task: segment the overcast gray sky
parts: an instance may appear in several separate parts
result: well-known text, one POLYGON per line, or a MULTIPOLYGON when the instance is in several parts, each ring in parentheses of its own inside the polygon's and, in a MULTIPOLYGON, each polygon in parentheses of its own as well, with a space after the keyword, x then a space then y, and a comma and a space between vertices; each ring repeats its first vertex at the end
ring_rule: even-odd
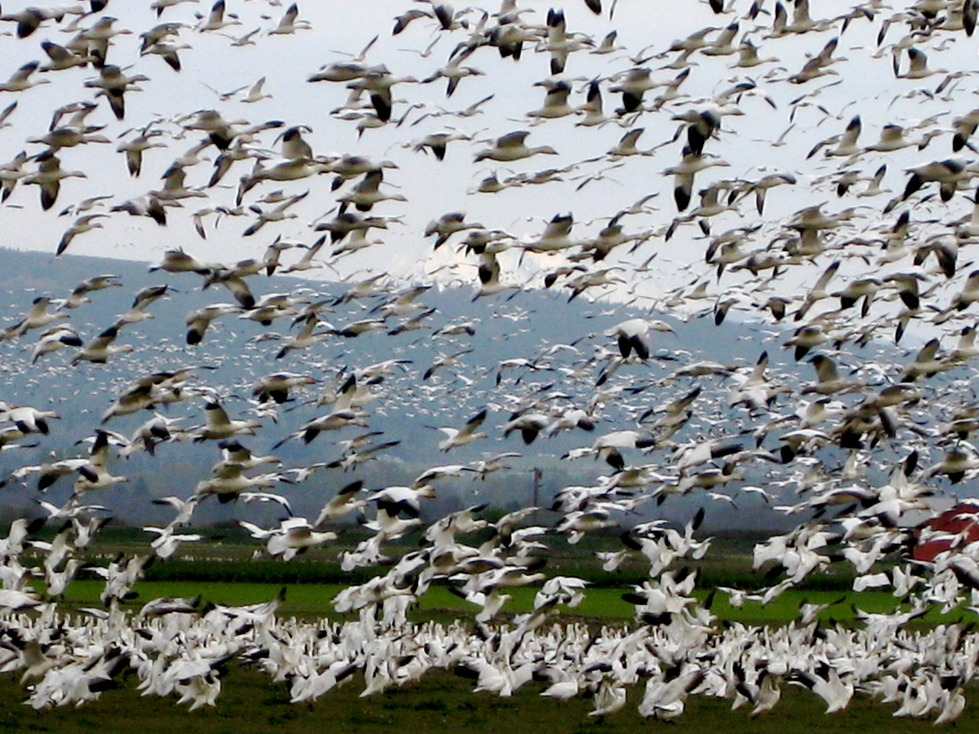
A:
MULTIPOLYGON (((470 219, 530 241, 557 212, 574 214, 574 239, 593 237, 609 218, 647 194, 658 193, 647 211, 624 219, 626 232, 664 231, 677 213, 665 169, 679 162, 682 137, 651 154, 613 162, 604 155, 630 127, 645 127, 640 149, 669 141, 679 125, 672 118, 738 82, 754 81, 758 90, 739 98, 740 116, 725 116, 721 133, 704 148, 731 165, 699 173, 695 190, 715 179, 756 179, 767 172, 792 172, 799 184, 770 191, 764 217, 758 217, 752 197, 712 220, 714 234, 736 226, 763 224, 753 247, 765 247, 795 210, 824 201, 827 212, 862 205, 853 227, 854 237, 896 217, 879 211, 893 194, 837 199, 833 175, 845 160, 806 155, 817 141, 841 132, 855 113, 864 121, 860 143, 871 144, 885 122, 907 125, 936 114, 939 127, 976 105, 969 77, 952 82, 945 96, 932 94, 946 74, 911 80, 895 78, 889 44, 900 41, 907 27, 897 22, 879 48, 875 36, 888 9, 873 22, 857 17, 840 38, 831 74, 798 85, 784 81, 840 32, 840 20, 822 31, 771 37, 771 2, 755 20, 747 19, 748 2, 734 2, 732 12, 715 16, 706 3, 692 1, 671 5, 619 0, 614 17, 593 15, 581 1, 564 4, 568 30, 599 40, 616 29, 621 50, 605 55, 576 51, 564 72, 574 86, 571 102, 582 105, 587 79, 601 79, 608 124, 585 128, 576 115, 536 123, 526 114, 542 106, 550 54, 529 44, 519 62, 500 58, 494 48, 482 47, 464 61, 484 74, 463 79, 453 97, 445 99, 445 82, 396 85, 393 118, 406 121, 358 133, 355 121, 332 113, 348 96, 343 84, 305 81, 321 67, 357 53, 377 34, 365 60, 422 80, 443 64, 469 30, 440 31, 432 18, 418 19, 397 37, 391 34, 395 16, 428 4, 379 0, 366 3, 299 3, 300 16, 311 28, 288 35, 269 35, 285 9, 265 2, 227 2, 238 24, 203 34, 192 29, 210 5, 190 2, 166 9, 158 19, 147 3, 116 2, 106 9, 129 34, 113 37, 109 61, 150 78, 126 98, 126 119, 117 122, 103 99, 88 120, 113 142, 61 150, 64 169, 85 171, 88 180, 66 179, 55 207, 42 213, 36 187, 20 185, 0 211, 0 244, 52 252, 73 218, 56 213, 88 196, 110 194, 109 206, 158 188, 163 171, 202 136, 196 131, 181 132, 179 120, 201 109, 218 109, 227 120, 277 121, 311 128, 306 137, 317 155, 352 153, 395 162, 399 168, 386 170, 384 189, 408 199, 378 203, 372 213, 399 218, 386 232, 371 232, 383 243, 331 265, 342 274, 382 270, 412 278, 462 260, 469 264, 438 272, 445 280, 475 282, 475 261, 446 246, 436 254, 422 233, 427 222, 446 211, 463 210, 470 219), (737 22, 735 44, 748 37, 770 61, 752 68, 733 68, 737 55, 695 55, 678 98, 638 116, 616 117, 622 96, 608 91, 621 74, 641 61, 658 83, 672 80, 680 70, 667 67, 679 54, 666 52, 672 42, 708 26, 719 28, 737 22), (531 130, 528 145, 552 145, 559 153, 506 164, 472 160, 485 143, 455 140, 442 162, 411 147, 427 133, 450 128, 483 140, 521 129, 531 130), (141 177, 128 177, 122 155, 114 151, 120 135, 154 121, 165 133, 154 140, 164 145, 146 152, 141 177), (184 24, 176 38, 183 69, 176 73, 157 55, 138 56, 139 34, 162 21, 184 24), (568 167, 557 181, 490 194, 472 193, 482 177, 568 167), (240 93, 223 102, 217 93, 252 84, 265 75, 268 98, 248 105, 240 93), (414 124, 425 113, 460 110, 492 93, 481 114, 466 118, 430 116, 414 124), (252 45, 232 47, 232 40, 256 29, 252 45)), ((284 183, 265 182, 245 195, 246 206, 273 189, 310 194, 290 211, 299 216, 266 226, 252 238, 240 236, 255 217, 208 217, 206 242, 195 233, 191 214, 206 207, 233 206, 238 179, 252 168, 251 160, 236 163, 220 185, 170 211, 169 227, 119 213, 103 221, 105 228, 77 236, 68 252, 154 261, 167 249, 180 246, 204 260, 225 262, 260 256, 276 235, 312 243, 311 222, 336 206, 336 198, 351 186, 332 192, 329 176, 284 183)), ((0 104, 20 103, 0 135, 0 162, 12 159, 21 149, 37 155, 45 146, 25 141, 43 134, 58 105, 93 99, 94 69, 86 67, 35 75, 49 82, 19 93, 0 93, 0 104)), ((669 243, 655 236, 628 260, 639 263, 657 251, 658 282, 639 288, 647 293, 691 281, 713 270, 702 262, 706 242, 694 224, 682 225, 669 243)), ((0 80, 31 59, 46 61, 40 41, 68 42, 68 17, 60 24, 49 21, 26 40, 12 36, 13 24, 0 25, 0 80)), ((929 148, 867 154, 850 166, 867 177, 886 161, 884 186, 900 193, 906 179, 903 168, 950 156, 947 134, 929 148)), ((970 73, 977 57, 961 34, 933 36, 922 44, 932 68, 970 73)), ((522 281, 560 265, 562 255, 528 256, 519 267, 513 254, 503 276, 522 281)), ((520 2, 523 23, 544 26, 550 2, 520 2)), ((846 3, 813 2, 812 18, 833 18, 851 9, 846 3)), ((204 187, 212 172, 210 161, 186 169, 188 186, 204 187)), ((929 204, 942 219, 967 213, 971 204, 961 196, 949 206, 929 204)), ((277 129, 263 133, 254 146, 270 150, 270 164, 278 160, 277 129)), ((475 26, 481 6, 471 6, 464 19, 475 26)), ((722 287, 732 287, 745 277, 727 274, 722 287)), ((808 278, 826 265, 798 269, 808 278)), ((27 4, 3 3, 8 14, 27 4)), ((212 160, 218 151, 212 146, 202 154, 212 160)), ((661 89, 646 93, 647 107, 661 89)), ((480 5, 496 13, 496 2, 480 5)))

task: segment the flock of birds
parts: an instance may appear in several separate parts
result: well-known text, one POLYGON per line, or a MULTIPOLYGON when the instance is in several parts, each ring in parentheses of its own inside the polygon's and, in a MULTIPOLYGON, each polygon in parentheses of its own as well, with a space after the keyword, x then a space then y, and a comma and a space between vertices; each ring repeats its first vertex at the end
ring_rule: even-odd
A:
POLYGON ((837 712, 860 690, 897 705, 896 715, 955 720, 976 670, 978 637, 960 623, 916 631, 905 626, 931 609, 977 608, 979 552, 967 532, 924 534, 949 546, 931 562, 913 561, 907 513, 930 510, 929 498, 979 475, 979 406, 972 383, 979 276, 969 249, 979 236, 974 133, 979 122, 970 82, 977 0, 921 0, 896 9, 875 0, 825 13, 805 0, 688 1, 683 22, 704 24, 679 40, 635 46, 659 16, 629 2, 569 2, 562 8, 512 0, 457 10, 437 0, 380 4, 393 28, 350 53, 333 51, 322 39, 351 45, 352 28, 328 29, 273 0, 155 0, 146 8, 96 1, 2 11, 0 111, 0 213, 33 249, 110 254, 127 238, 154 247, 160 284, 138 290, 126 312, 86 334, 81 315, 102 290, 127 286, 112 274, 87 276, 70 294, 43 294, 6 315, 0 345, 16 368, 59 375, 89 369, 102 413, 73 456, 47 456, 60 419, 48 396, 5 395, 0 413, 4 484, 36 487, 39 511, 13 522, 0 544, 0 671, 19 673, 34 708, 84 704, 134 672, 142 692, 213 706, 228 663, 248 661, 288 686, 294 701, 311 701, 359 673, 368 696, 417 679, 433 668, 452 669, 500 696, 535 681, 550 698, 592 695, 597 718, 621 709, 631 686, 644 685, 639 713, 664 720, 681 715, 688 694, 724 697, 758 715, 776 706, 783 682, 807 686, 837 712), (269 555, 285 561, 335 540, 339 529, 359 516, 368 538, 339 556, 342 568, 376 567, 372 580, 341 591, 332 604, 352 621, 316 624, 277 618, 278 601, 235 608, 175 598, 130 603, 145 569, 200 539, 191 526, 200 505, 280 505, 286 518, 274 527, 241 521, 269 555), (698 577, 682 565, 710 553, 699 524, 739 502, 768 504, 798 524, 756 545, 753 563, 769 584, 756 594, 725 588, 730 603, 767 602, 835 563, 855 572, 854 589, 889 589, 901 601, 895 614, 860 613, 857 629, 824 624, 811 604, 783 629, 724 626, 693 593, 698 577), (159 499, 173 517, 152 533, 147 551, 86 570, 104 578, 103 608, 67 615, 58 606, 118 487, 130 481, 120 467, 136 453, 162 465, 188 440, 211 447, 215 464, 197 484, 159 499), (534 331, 534 313, 512 311, 526 290, 545 289, 596 302, 622 317, 611 327, 562 344, 541 333, 539 353, 500 359, 495 369, 477 371, 466 359, 486 323, 447 319, 424 303, 432 284, 468 287, 486 315, 534 331), (435 518, 427 508, 463 478, 503 471, 526 450, 543 456, 558 433, 578 442, 563 459, 595 458, 606 471, 595 483, 561 487, 548 508, 521 507, 490 523, 475 505, 435 518), (588 593, 581 578, 547 575, 547 549, 618 527, 623 547, 599 558, 609 573, 630 557, 649 564, 649 579, 627 594, 637 623, 597 630, 550 619, 588 593), (441 431, 428 448, 445 453, 484 449, 472 462, 435 465, 405 484, 368 488, 355 472, 402 444, 427 440, 371 430, 380 406, 466 404, 482 394, 484 405, 441 431), (247 399, 208 379, 208 365, 193 358, 234 317, 260 328, 246 355, 261 370, 247 399), (733 363, 670 348, 685 319, 709 318, 721 329, 734 312, 758 334, 733 363), (179 300, 198 286, 220 295, 173 327, 178 349, 134 338, 162 299, 179 300), (413 625, 407 612, 432 583, 449 583, 477 609, 471 623, 413 625), (363 340, 380 346, 404 333, 438 344, 439 358, 419 366, 392 345, 388 360, 351 365, 363 340), (309 518, 291 513, 290 499, 313 474, 332 471, 340 488, 309 518), (271 276, 327 268, 343 279, 342 295, 296 287, 271 276), (701 498, 703 507, 680 530, 649 515, 678 496, 701 498), (189 66, 219 87, 256 68, 261 77, 234 88, 170 92, 189 66), (508 588, 538 587, 531 613, 507 617, 508 588), (308 447, 304 464, 288 467, 271 452, 284 445, 308 447), (398 556, 389 544, 411 531, 422 537, 420 549, 398 556), (316 59, 289 56, 290 45, 318 38, 316 59), (304 417, 297 431, 284 433, 275 418, 288 410, 304 417), (210 57, 251 61, 209 69, 210 57), (347 365, 323 357, 342 343, 347 365), (35 537, 43 525, 59 527, 51 542, 35 537), (33 448, 46 458, 34 464, 17 459, 33 448), (789 366, 769 357, 784 347, 789 366), (577 221, 569 207, 595 214, 577 221), (202 92, 211 104, 190 109, 202 92))

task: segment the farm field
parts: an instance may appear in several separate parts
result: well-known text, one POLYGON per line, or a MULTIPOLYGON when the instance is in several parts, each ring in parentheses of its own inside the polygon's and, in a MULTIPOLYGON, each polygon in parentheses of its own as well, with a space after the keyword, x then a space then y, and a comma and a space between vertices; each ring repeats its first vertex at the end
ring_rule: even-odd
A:
MULTIPOLYGON (((77 709, 65 708, 36 712, 23 703, 30 693, 15 675, 0 676, 0 728, 12 732, 168 732, 194 730, 194 734, 311 731, 374 732, 498 732, 503 725, 517 731, 580 732, 653 730, 667 724, 644 720, 636 713, 644 684, 631 687, 625 708, 601 723, 588 716, 594 704, 581 696, 562 704, 539 696, 545 685, 532 681, 508 698, 473 692, 474 682, 443 671, 430 672, 420 682, 361 699, 365 681, 359 673, 312 704, 290 704, 287 682, 274 682, 258 668, 235 661, 223 679, 217 707, 191 711, 171 698, 139 695, 135 675, 129 673, 118 690, 105 691, 98 701, 77 709)), ((201 604, 246 605, 274 600, 285 585, 285 594, 277 613, 280 618, 323 619, 338 622, 355 618, 335 612, 331 599, 349 583, 312 583, 311 578, 338 578, 335 551, 319 551, 289 565, 250 556, 255 546, 222 542, 201 544, 193 559, 184 557, 155 565, 149 577, 134 586, 137 596, 123 605, 133 615, 147 602, 158 597, 201 597, 201 604), (287 583, 253 580, 283 578, 287 583)), ((797 686, 782 682, 782 699, 773 713, 752 720, 748 707, 731 713, 731 701, 691 695, 679 724, 691 731, 757 732, 800 731, 819 726, 824 732, 896 732, 934 731, 932 717, 923 721, 893 720, 896 707, 859 692, 845 711, 825 717, 823 700, 797 686)), ((848 592, 846 578, 816 577, 809 588, 785 592, 766 605, 748 599, 741 607, 731 606, 727 592, 716 590, 711 608, 719 627, 729 623, 782 626, 797 618, 802 603, 827 605, 819 617, 825 624, 859 625, 854 608, 871 613, 892 612, 900 602, 886 592, 848 592)), ((633 624, 633 606, 621 597, 644 577, 629 567, 619 573, 616 586, 592 585, 579 607, 561 609, 555 620, 596 625, 633 624)), ((703 601, 715 586, 739 586, 750 573, 750 557, 741 541, 718 540, 724 551, 716 560, 696 567, 706 583, 695 594, 703 601)), ((471 620, 477 609, 438 584, 421 597, 409 617, 415 622, 471 620)), ((81 578, 71 582, 58 609, 70 612, 88 607, 101 608, 102 580, 81 578)), ((549 565, 563 573, 594 577, 594 547, 576 547, 550 558, 549 565)), ((500 621, 532 609, 535 587, 510 589, 513 598, 500 621)), ((924 627, 960 620, 971 613, 957 610, 943 616, 937 608, 913 624, 924 627)), ((97 556, 133 552, 122 537, 92 549, 97 556)), ((968 726, 971 716, 968 708, 958 724, 968 726)), ((604 546, 614 539, 592 541, 604 546)))
MULTIPOLYGON (((254 556, 257 545, 235 528, 217 541, 212 539, 196 544, 192 551, 150 566, 145 579, 134 586, 137 597, 125 605, 135 611, 150 600, 161 597, 202 598, 203 603, 238 605, 261 603, 275 598, 285 585, 287 593, 277 612, 280 617, 343 619, 333 610, 332 599, 342 588, 364 582, 383 570, 367 568, 350 573, 341 572, 336 557, 347 545, 316 549, 286 564, 263 555, 254 556)), ((854 606, 867 613, 892 612, 899 603, 889 592, 851 591, 852 578, 836 574, 813 574, 802 588, 785 591, 766 605, 749 599, 740 606, 731 605, 726 588, 757 589, 765 582, 761 574, 752 571, 751 540, 724 537, 711 541, 717 551, 704 560, 685 565, 698 571, 698 596, 702 601, 716 588, 711 610, 720 620, 753 625, 785 624, 797 617, 800 603, 828 605, 819 615, 824 622, 852 623, 855 618, 854 606)), ((574 619, 621 622, 633 620, 633 605, 623 600, 621 595, 648 579, 640 563, 626 563, 612 575, 601 570, 594 553, 622 545, 616 536, 596 535, 575 546, 554 544, 555 550, 546 559, 550 575, 579 576, 590 583, 583 602, 574 609, 562 608, 562 613, 574 619)), ((414 621, 470 619, 479 609, 451 592, 447 585, 434 585, 420 599, 411 616, 414 621)), ((106 557, 140 552, 140 531, 129 528, 107 529, 92 547, 88 558, 100 566, 106 557)), ((99 596, 104 584, 101 580, 81 574, 69 585, 61 608, 102 607, 99 596)), ((508 615, 530 612, 536 587, 509 589, 512 599, 503 610, 508 615)), ((919 623, 929 625, 968 620, 969 613, 953 610, 945 615, 935 606, 919 623)), ((410 534, 393 546, 404 553, 418 547, 418 534, 410 534)))
MULTIPOLYGON (((869 613, 893 612, 899 603, 892 595, 882 592, 786 591, 767 605, 748 600, 740 607, 731 606, 725 592, 717 592, 710 610, 721 620, 751 625, 785 624, 797 617, 800 603, 828 605, 819 615, 824 622, 854 623, 856 617, 854 607, 869 613)), ((147 601, 161 597, 202 598, 202 603, 210 602, 233 606, 261 603, 275 598, 282 586, 268 583, 219 583, 195 581, 143 581, 134 587, 139 596, 128 605, 135 612, 147 601)), ((286 587, 286 595, 278 610, 279 618, 297 617, 304 619, 326 618, 338 621, 345 618, 334 611, 331 601, 345 586, 341 584, 295 584, 286 587)), ((596 587, 588 590, 584 600, 577 608, 565 609, 562 618, 624 624, 632 619, 633 605, 620 598, 629 588, 596 587)), ((465 612, 474 614, 477 609, 442 586, 434 586, 422 597, 412 615, 414 621, 466 618, 465 612)), ((74 581, 64 599, 64 608, 98 607, 101 581, 74 581)), ((512 614, 528 613, 533 607, 534 587, 510 590, 513 599, 505 608, 512 614)), ((956 610, 944 615, 936 607, 921 619, 922 624, 938 624, 960 621, 969 613, 956 610)), ((709 592, 701 589, 696 595, 703 600, 709 592)))
POLYGON ((0 732, 171 734, 642 732, 683 725, 695 732, 917 732, 942 721, 979 734, 979 305, 979 116, 975 40, 979 0, 848 3, 842 0, 688 0, 666 15, 653 2, 493 0, 456 9, 441 0, 300 3, 275 0, 96 0, 68 3, 0 0, 0 531, 0 732))
MULTIPOLYGON (((23 705, 24 692, 10 676, 0 677, 0 728, 7 732, 25 732, 125 734, 169 734, 192 731, 196 734, 268 734, 272 732, 372 732, 465 732, 469 734, 489 734, 506 730, 517 732, 545 731, 551 734, 637 732, 675 729, 668 723, 643 720, 636 711, 642 685, 633 688, 624 709, 600 722, 588 716, 592 703, 579 697, 563 703, 539 697, 542 684, 529 684, 507 699, 472 691, 472 682, 443 672, 431 674, 414 686, 360 699, 361 680, 357 677, 310 705, 291 704, 285 684, 272 684, 258 671, 234 668, 227 675, 216 708, 191 711, 169 699, 139 696, 133 685, 104 693, 98 701, 83 707, 36 712, 23 705)), ((746 708, 731 712, 729 701, 691 695, 678 726, 689 732, 723 731, 727 734, 761 734, 818 730, 825 734, 886 734, 936 731, 930 720, 892 719, 894 708, 858 694, 844 711, 824 716, 825 705, 819 698, 795 686, 784 684, 781 702, 771 714, 751 719, 746 708)), ((958 722, 957 730, 968 731, 979 721, 969 707, 958 722)))

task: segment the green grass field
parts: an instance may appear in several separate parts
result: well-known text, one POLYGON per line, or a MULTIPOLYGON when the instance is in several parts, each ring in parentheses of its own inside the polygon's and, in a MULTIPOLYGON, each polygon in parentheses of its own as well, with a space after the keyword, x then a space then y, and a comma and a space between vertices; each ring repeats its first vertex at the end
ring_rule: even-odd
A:
MULTIPOLYGON (((802 602, 831 605, 819 615, 824 622, 854 623, 855 619, 854 606, 865 612, 880 613, 894 610, 898 603, 892 595, 881 592, 849 592, 810 590, 785 592, 767 605, 749 601, 741 607, 732 607, 723 591, 716 594, 711 610, 721 620, 752 625, 785 624, 795 618, 802 602)), ((149 600, 160 597, 201 597, 203 601, 227 605, 243 605, 263 602, 275 598, 282 585, 267 583, 217 583, 194 581, 142 581, 134 587, 139 596, 127 604, 134 612, 149 600)), ((345 586, 340 584, 287 584, 286 598, 279 608, 278 616, 283 617, 344 619, 333 610, 332 599, 345 586)), ((622 600, 622 595, 628 588, 595 587, 588 589, 584 601, 576 608, 562 608, 565 618, 625 623, 633 619, 633 605, 622 600)), ((413 620, 472 618, 478 608, 452 593, 445 586, 433 586, 420 600, 412 615, 413 620)), ((101 581, 82 580, 71 583, 63 602, 63 608, 100 607, 99 594, 103 586, 101 581)), ((532 610, 535 588, 519 588, 508 591, 514 598, 503 610, 512 615, 532 610)), ((947 615, 934 608, 922 619, 921 624, 935 624, 961 621, 966 613, 955 610, 947 615)), ((708 594, 703 589, 696 594, 702 601, 708 594)))
MULTIPOLYGON (((592 732, 606 733, 671 730, 672 724, 644 720, 635 712, 643 691, 641 685, 632 689, 625 709, 601 722, 588 716, 592 702, 579 698, 563 703, 540 697, 541 684, 529 684, 507 699, 473 691, 471 682, 441 671, 427 675, 420 683, 361 699, 362 679, 356 677, 311 705, 290 704, 285 684, 271 684, 260 672, 234 667, 225 678, 217 707, 190 712, 173 700, 139 696, 131 684, 119 690, 105 692, 99 700, 83 707, 36 712, 21 703, 25 692, 10 676, 0 677, 0 727, 5 732, 28 732, 124 734, 174 734, 182 731, 197 734, 265 734, 293 732, 341 732, 345 734, 399 732, 487 734, 529 732, 553 734, 592 732)), ((805 690, 784 684, 782 700, 773 712, 751 720, 746 709, 730 711, 730 701, 691 696, 678 727, 691 732, 711 732, 765 734, 818 731, 822 734, 887 734, 935 731, 931 722, 891 718, 894 709, 859 694, 843 712, 827 716, 823 702, 805 690)), ((956 727, 961 731, 972 731, 979 721, 967 708, 956 727)))
MULTIPOLYGON (((625 709, 601 723, 588 716, 593 702, 579 697, 563 704, 539 696, 544 684, 530 682, 508 699, 471 691, 474 683, 443 671, 428 673, 421 682, 362 699, 363 679, 359 674, 312 704, 290 704, 286 683, 273 683, 259 671, 236 662, 224 679, 217 708, 191 712, 171 698, 141 697, 131 674, 119 690, 106 691, 96 703, 77 708, 36 712, 22 703, 29 694, 15 675, 0 676, 0 726, 4 732, 92 732, 229 734, 327 731, 350 732, 454 732, 545 731, 549 733, 655 730, 668 724, 642 720, 636 711, 643 689, 641 684, 632 688, 625 709)), ((338 577, 334 554, 313 554, 290 564, 250 558, 255 546, 216 543, 199 559, 157 564, 147 579, 136 584, 137 597, 125 606, 134 613, 149 600, 160 597, 194 597, 224 605, 254 604, 276 598, 284 582, 288 592, 278 611, 278 617, 345 619, 334 611, 331 599, 348 584, 310 582, 338 577)), ((730 701, 691 696, 679 725, 695 732, 751 733, 808 731, 818 726, 822 733, 934 731, 931 721, 894 720, 894 709, 859 693, 844 712, 825 717, 823 701, 806 690, 783 682, 781 702, 771 714, 751 720, 747 708, 732 712, 730 701)), ((804 589, 786 592, 766 606, 748 600, 740 609, 731 606, 725 593, 717 591, 711 609, 720 624, 782 625, 796 618, 802 601, 829 605, 820 617, 825 623, 856 624, 854 606, 868 612, 892 611, 898 603, 889 593, 847 592, 847 578, 821 577, 804 589)), ((634 607, 621 599, 622 593, 643 579, 641 568, 628 568, 614 577, 615 585, 590 587, 580 607, 562 610, 560 619, 603 624, 632 624, 634 607)), ((695 593, 703 601, 713 585, 737 586, 750 575, 750 557, 741 543, 731 543, 719 561, 698 567, 703 588, 695 593)), ((413 621, 471 619, 477 610, 443 586, 432 586, 411 613, 413 621)), ((551 558, 548 567, 552 574, 562 573, 596 578, 591 549, 575 548, 551 558)), ((59 607, 67 612, 84 607, 102 607, 98 597, 104 583, 93 578, 73 581, 59 607)), ((535 588, 509 590, 514 598, 505 608, 504 617, 531 610, 535 588)), ((968 611, 942 615, 935 609, 916 623, 924 626, 961 620, 968 611)), ((968 707, 957 726, 965 732, 979 726, 979 719, 968 707)), ((125 548, 115 542, 95 551, 104 559, 125 548)), ((379 571, 370 568, 363 578, 379 571)))

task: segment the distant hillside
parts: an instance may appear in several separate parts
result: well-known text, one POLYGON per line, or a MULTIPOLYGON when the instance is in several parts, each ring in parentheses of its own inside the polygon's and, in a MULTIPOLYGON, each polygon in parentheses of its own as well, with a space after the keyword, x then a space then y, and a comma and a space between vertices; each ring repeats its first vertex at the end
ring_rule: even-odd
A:
MULTIPOLYGON (((274 358, 282 343, 269 333, 290 334, 298 329, 284 317, 268 328, 234 315, 215 322, 198 347, 185 344, 186 313, 209 304, 233 302, 232 295, 219 284, 202 291, 202 277, 193 273, 150 272, 145 264, 97 258, 61 257, 7 250, 0 252, 1 324, 15 324, 37 295, 65 298, 83 278, 98 274, 114 274, 124 285, 90 293, 90 302, 70 311, 68 319, 86 341, 103 330, 131 306, 134 293, 147 286, 168 284, 170 295, 147 308, 155 318, 125 326, 117 341, 134 346, 134 352, 113 357, 108 364, 70 364, 74 349, 64 349, 30 363, 36 332, 0 344, 5 384, 2 398, 10 403, 53 408, 61 417, 34 448, 3 452, 0 465, 4 476, 21 464, 84 452, 76 443, 92 434, 113 398, 136 378, 156 371, 198 366, 190 391, 218 393, 231 416, 259 415, 264 427, 247 445, 264 454, 308 420, 331 409, 305 404, 332 388, 336 376, 385 360, 406 360, 374 386, 379 398, 367 406, 370 430, 382 432, 380 440, 401 442, 352 474, 334 470, 320 472, 289 494, 295 512, 315 512, 330 489, 359 476, 370 486, 408 482, 431 465, 471 461, 496 452, 515 451, 523 455, 507 462, 513 468, 479 481, 464 477, 443 481, 461 503, 475 492, 502 505, 524 505, 533 498, 532 468, 542 469, 541 502, 563 486, 589 483, 609 468, 591 459, 570 461, 560 458, 573 449, 590 445, 598 434, 636 426, 636 418, 700 385, 723 380, 709 376, 661 382, 673 371, 690 362, 706 360, 748 367, 768 348, 774 373, 791 357, 777 346, 779 339, 732 319, 717 328, 710 319, 669 320, 677 334, 657 334, 652 360, 622 367, 613 379, 615 390, 595 400, 595 385, 609 361, 593 358, 617 347, 606 331, 618 322, 641 314, 579 299, 568 303, 565 292, 531 291, 474 300, 470 290, 431 288, 416 300, 432 311, 421 328, 394 335, 378 332, 351 337, 331 336, 309 349, 274 358), (542 397, 546 386, 549 406, 574 406, 593 411, 599 426, 593 435, 577 430, 524 445, 516 431, 505 439, 500 428, 512 411, 542 397), (250 399, 254 379, 283 369, 312 376, 319 384, 295 391, 295 399, 272 413, 250 399), (442 455, 436 448, 443 436, 434 426, 458 426, 484 407, 490 413, 482 428, 492 438, 442 455), (422 379, 438 357, 459 353, 457 366, 447 366, 422 379), (474 335, 436 333, 445 326, 469 324, 474 335), (500 364, 509 359, 537 360, 538 369, 517 365, 501 371, 500 364)), ((138 453, 115 468, 132 479, 104 498, 122 518, 141 523, 155 516, 146 496, 189 495, 219 457, 213 442, 196 445, 185 441, 158 446, 156 459, 138 453)), ((351 286, 341 283, 258 276, 249 279, 255 297, 280 292, 304 295, 308 302, 332 303, 351 286)), ((340 458, 335 442, 368 429, 348 428, 335 435, 323 434, 308 444, 290 439, 274 451, 288 468, 340 458)), ((358 320, 377 318, 384 294, 328 306, 320 317, 338 329, 358 320)), ((728 420, 714 403, 704 407, 675 439, 711 433, 711 425, 728 420)), ((168 408, 187 429, 203 422, 203 394, 168 408)), ((726 514, 713 519, 723 525, 764 524, 778 520, 770 513, 726 514)), ((104 426, 127 435, 149 417, 145 412, 112 419, 104 426)), ((215 507, 200 514, 200 520, 222 520, 237 512, 254 518, 255 508, 215 507)), ((11 486, 3 491, 11 504, 26 501, 34 492, 11 486)), ((70 478, 50 491, 55 496, 68 494, 70 478)), ((408 318, 397 315, 386 320, 391 331, 408 318)), ((675 499, 666 509, 679 509, 675 499)))

